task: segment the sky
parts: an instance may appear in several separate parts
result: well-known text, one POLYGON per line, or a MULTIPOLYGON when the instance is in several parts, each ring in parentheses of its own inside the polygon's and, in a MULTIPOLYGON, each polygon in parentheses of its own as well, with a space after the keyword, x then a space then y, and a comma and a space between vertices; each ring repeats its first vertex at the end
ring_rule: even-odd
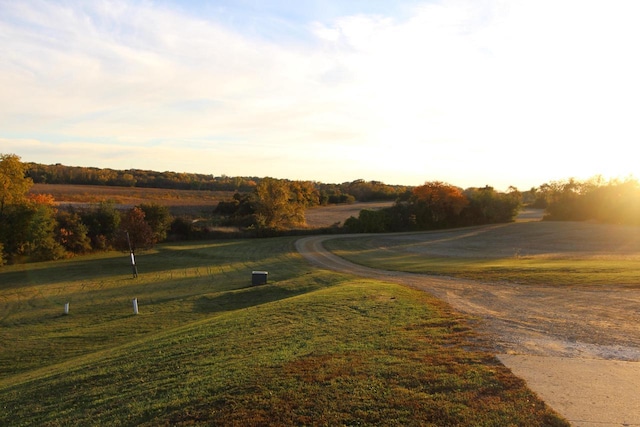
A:
POLYGON ((419 185, 429 181, 441 181, 464 188, 489 185, 501 191, 513 186, 523 190, 563 179, 640 177, 640 24, 640 2, 633 0, 443 0, 433 1, 331 0, 265 1, 253 0, 203 1, 153 0, 0 0, 0 154, 17 154, 24 162, 119 169, 140 169, 234 176, 256 176, 339 183, 362 179, 402 185, 419 185))

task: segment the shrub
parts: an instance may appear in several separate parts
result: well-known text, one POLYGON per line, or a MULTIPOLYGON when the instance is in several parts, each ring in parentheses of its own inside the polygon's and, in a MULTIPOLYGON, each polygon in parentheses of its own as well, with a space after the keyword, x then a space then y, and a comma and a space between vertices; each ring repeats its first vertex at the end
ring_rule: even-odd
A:
POLYGON ((352 216, 346 220, 344 226, 349 232, 360 233, 378 233, 391 231, 391 218, 389 212, 385 208, 380 210, 361 210, 357 219, 352 216))

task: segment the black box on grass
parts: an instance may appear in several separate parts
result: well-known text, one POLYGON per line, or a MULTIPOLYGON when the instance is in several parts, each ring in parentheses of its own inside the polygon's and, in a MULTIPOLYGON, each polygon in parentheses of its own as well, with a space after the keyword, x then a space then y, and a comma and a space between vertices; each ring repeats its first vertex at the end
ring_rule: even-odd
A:
POLYGON ((267 283, 268 273, 267 271, 252 271, 252 285, 262 285, 267 283))

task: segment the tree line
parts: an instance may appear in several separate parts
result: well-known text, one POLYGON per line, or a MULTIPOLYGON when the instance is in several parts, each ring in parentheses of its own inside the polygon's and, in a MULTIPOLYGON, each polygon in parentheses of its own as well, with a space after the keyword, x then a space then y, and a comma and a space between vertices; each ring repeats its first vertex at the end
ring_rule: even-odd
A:
POLYGON ((614 179, 606 180, 599 175, 584 181, 580 181, 572 178, 543 184, 539 188, 531 190, 534 197, 533 206, 545 209, 544 220, 569 221, 593 221, 603 223, 631 225, 640 225, 640 184, 637 179, 630 177, 623 179, 614 179))
MULTIPOLYGON (((640 184, 634 179, 604 181, 600 176, 583 182, 572 179, 547 183, 523 193, 512 187, 506 192, 499 192, 489 186, 463 189, 437 180, 415 187, 391 186, 374 181, 358 180, 340 185, 324 184, 308 181, 293 181, 266 177, 252 180, 248 187, 251 191, 237 191, 231 199, 220 202, 213 208, 207 224, 217 226, 233 226, 240 232, 229 237, 248 237, 276 235, 305 228, 305 209, 328 203, 342 203, 358 200, 395 200, 394 205, 386 209, 361 211, 357 218, 352 216, 342 224, 319 232, 382 232, 427 230, 513 221, 523 204, 546 209, 544 220, 592 220, 601 222, 640 225, 640 184)), ((169 238, 176 240, 203 239, 221 236, 207 226, 200 226, 190 218, 172 216, 166 207, 151 203, 118 210, 113 202, 105 201, 88 207, 59 209, 51 195, 31 193, 33 164, 23 164, 18 156, 0 154, 0 264, 58 259, 88 252, 114 249, 135 251, 148 248, 169 238)))
POLYGON ((211 230, 216 226, 230 225, 244 231, 231 236, 256 236, 273 235, 287 230, 305 227, 305 210, 310 207, 331 203, 347 203, 357 200, 371 200, 398 197, 408 187, 387 185, 379 182, 359 180, 338 185, 268 178, 235 179, 232 185, 237 191, 232 199, 220 203, 211 209, 211 217, 204 223, 195 223, 192 218, 172 216, 166 207, 151 203, 119 210, 113 202, 105 201, 86 207, 57 207, 52 195, 30 194, 29 189, 36 182, 115 185, 130 182, 149 184, 155 175, 154 185, 176 188, 177 182, 190 182, 202 178, 203 185, 210 177, 188 174, 159 173, 132 171, 118 171, 90 168, 67 167, 59 165, 45 166, 22 162, 18 156, 0 154, 0 264, 58 259, 89 252, 114 249, 128 250, 130 243, 133 250, 146 249, 169 238, 176 240, 207 238, 222 235, 211 230), (147 181, 137 181, 142 176, 148 177, 147 181))
POLYGON ((465 190, 436 180, 417 187, 403 197, 398 199, 394 205, 388 208, 377 210, 362 210, 358 217, 351 217, 345 221, 344 228, 350 232, 364 232, 368 233, 387 232, 416 231, 487 224, 513 221, 521 206, 522 195, 517 189, 511 188, 507 193, 502 193, 489 186, 478 188, 469 188, 465 190))
POLYGON ((633 178, 604 180, 600 175, 584 181, 580 181, 573 178, 546 183, 523 193, 512 187, 505 193, 497 192, 491 186, 463 189, 441 182, 429 182, 414 188, 403 197, 399 198, 392 207, 376 211, 361 211, 358 217, 352 217, 345 221, 344 228, 350 232, 380 232, 425 230, 506 222, 514 220, 522 206, 544 209, 543 221, 592 221, 602 223, 633 225, 640 225, 640 183, 633 178))
MULTIPOLYGON (((363 211, 359 219, 351 218, 337 231, 390 231, 459 226, 478 222, 480 216, 484 222, 504 221, 512 219, 517 202, 516 191, 504 196, 490 188, 462 190, 440 183, 430 183, 414 188, 388 185, 374 181, 358 180, 338 186, 307 181, 293 181, 266 177, 254 180, 249 192, 236 192, 232 199, 219 202, 207 222, 216 226, 232 226, 243 232, 242 236, 268 236, 305 228, 305 212, 308 208, 328 203, 342 203, 357 200, 396 199, 396 204, 390 209, 377 212, 363 211)), ((0 155, 0 246, 1 262, 19 262, 52 260, 95 251, 115 249, 128 250, 130 244, 132 250, 146 249, 169 238, 176 240, 210 238, 214 235, 207 226, 201 227, 190 218, 173 217, 167 208, 156 204, 145 204, 125 209, 117 209, 113 202, 106 201, 87 207, 58 209, 52 196, 40 194, 30 194, 29 190, 33 183, 33 164, 24 164, 16 155, 0 155)))
POLYGON ((224 176, 216 177, 212 175, 191 173, 181 173, 168 171, 162 172, 135 169, 119 170, 104 168, 69 166, 58 164, 48 165, 33 163, 26 163, 26 175, 35 183, 81 185, 96 185, 170 189, 193 190, 229 191, 250 191, 255 187, 257 178, 253 177, 232 177, 224 176))
POLYGON ((56 207, 54 197, 44 194, 28 194, 33 182, 27 175, 27 166, 21 162, 19 156, 0 154, 0 264, 22 262, 54 260, 98 250, 118 249, 123 250, 133 250, 149 248, 156 243, 165 239, 171 227, 173 219, 166 207, 155 204, 144 204, 122 211, 117 209, 113 203, 106 201, 90 208, 61 210, 56 207))
MULTIPOLYGON (((26 176, 31 179, 33 183, 118 186, 131 187, 187 190, 230 191, 242 193, 249 193, 254 192, 257 186, 264 178, 254 177, 230 177, 225 175, 219 176, 191 173, 181 173, 168 171, 162 172, 136 169, 118 170, 89 167, 66 166, 61 164, 46 165, 26 162, 26 176)), ((391 185, 376 181, 359 180, 337 184, 303 181, 316 188, 319 194, 317 204, 321 205, 359 201, 382 200, 393 200, 408 190, 408 186, 391 185)))
MULTIPOLYGON (((513 221, 522 204, 522 194, 513 187, 506 193, 501 193, 490 187, 461 189, 448 184, 435 181, 408 190, 397 196, 395 204, 391 207, 378 210, 362 210, 358 217, 349 217, 337 231, 346 232, 385 232, 426 230, 513 221)), ((232 200, 220 202, 214 212, 223 217, 226 225, 245 227, 256 227, 261 230, 281 230, 304 225, 304 211, 309 207, 317 204, 319 196, 318 190, 303 183, 290 182, 266 178, 258 184, 256 191, 250 194, 235 194, 232 200)))

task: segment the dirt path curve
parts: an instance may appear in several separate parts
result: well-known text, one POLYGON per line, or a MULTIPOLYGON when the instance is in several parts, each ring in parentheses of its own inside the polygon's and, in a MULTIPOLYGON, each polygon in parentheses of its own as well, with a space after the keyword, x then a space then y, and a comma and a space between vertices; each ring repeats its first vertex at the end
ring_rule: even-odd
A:
POLYGON ((526 380, 530 388, 540 395, 547 403, 576 426, 640 426, 640 290, 609 288, 590 289, 586 288, 561 289, 541 286, 484 283, 458 279, 373 269, 352 263, 329 252, 323 246, 323 241, 337 236, 313 236, 297 240, 296 249, 308 260, 319 267, 402 284, 426 291, 447 302, 458 310, 479 319, 476 329, 489 335, 498 358, 517 375, 526 380))

